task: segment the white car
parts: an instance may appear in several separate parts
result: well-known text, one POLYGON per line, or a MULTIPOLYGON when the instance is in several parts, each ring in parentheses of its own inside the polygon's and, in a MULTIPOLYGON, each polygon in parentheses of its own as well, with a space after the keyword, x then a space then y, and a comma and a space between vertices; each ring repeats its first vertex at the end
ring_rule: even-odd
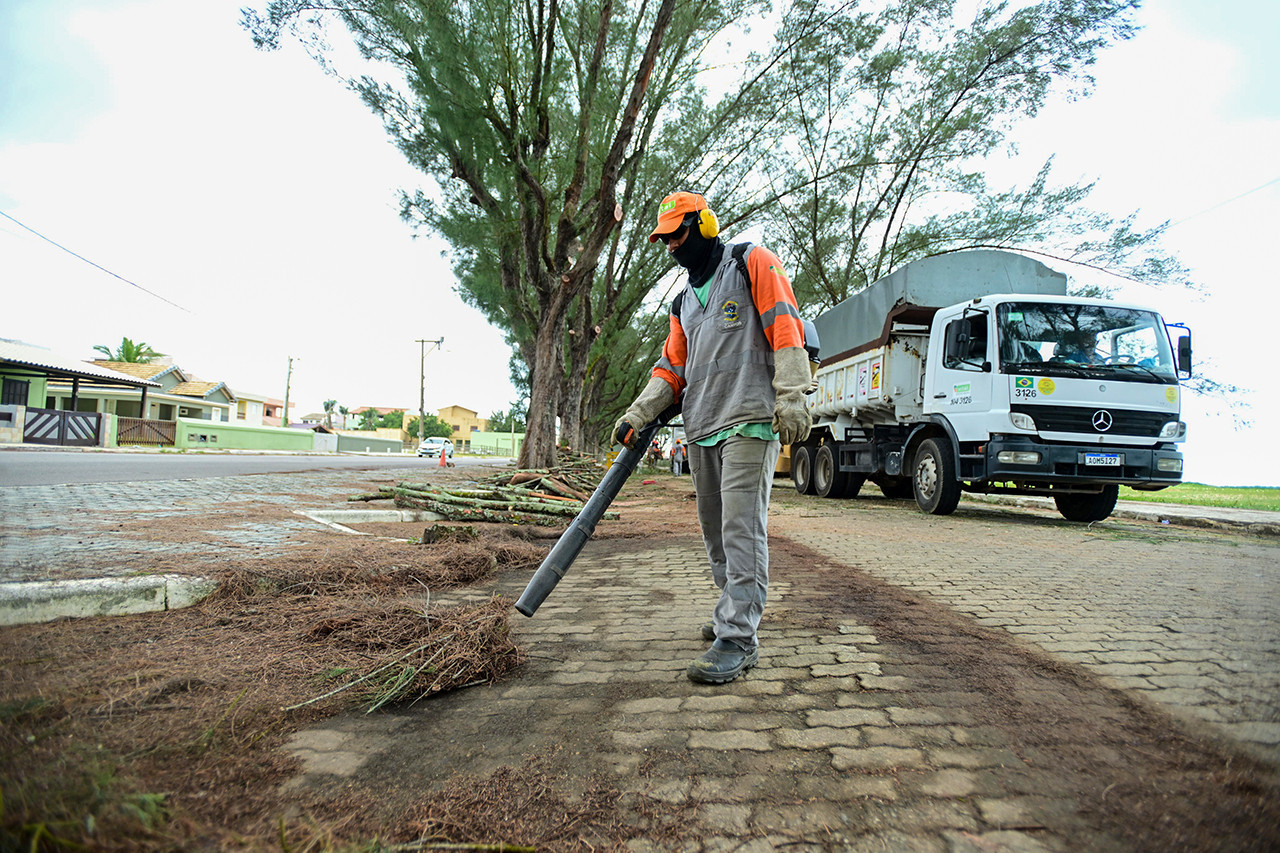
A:
POLYGON ((453 444, 449 439, 440 437, 430 437, 423 440, 419 445, 417 451, 417 457, 439 458, 442 448, 445 455, 446 461, 452 460, 454 453, 453 444))

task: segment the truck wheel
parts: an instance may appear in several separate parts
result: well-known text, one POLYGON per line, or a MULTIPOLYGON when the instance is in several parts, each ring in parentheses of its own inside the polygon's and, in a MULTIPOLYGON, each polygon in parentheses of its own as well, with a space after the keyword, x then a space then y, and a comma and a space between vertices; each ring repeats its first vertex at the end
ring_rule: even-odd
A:
POLYGON ((840 496, 850 498, 857 497, 866 480, 866 475, 847 473, 845 488, 840 496))
POLYGON ((893 499, 911 499, 914 495, 914 484, 912 479, 904 477, 886 477, 876 482, 885 497, 893 499))
POLYGON ((1112 484, 1103 487, 1099 494, 1063 494, 1053 496, 1059 513, 1068 520, 1079 522, 1089 522, 1100 521, 1110 516, 1114 509, 1118 499, 1118 485, 1112 484))
POLYGON ((814 447, 796 444, 791 447, 791 474, 797 492, 802 495, 814 495, 813 471, 814 461, 814 447))
POLYGON ((950 515, 957 507, 961 493, 961 485, 955 476, 956 468, 949 443, 945 439, 929 438, 922 443, 915 457, 913 484, 914 495, 918 505, 924 512, 939 515, 950 515))
MULTIPOLYGON (((816 494, 825 498, 836 498, 845 496, 848 485, 848 476, 843 472, 839 471, 837 455, 832 444, 825 444, 817 449, 813 466, 813 481, 816 494)), ((863 485, 859 479, 858 486, 863 485)))

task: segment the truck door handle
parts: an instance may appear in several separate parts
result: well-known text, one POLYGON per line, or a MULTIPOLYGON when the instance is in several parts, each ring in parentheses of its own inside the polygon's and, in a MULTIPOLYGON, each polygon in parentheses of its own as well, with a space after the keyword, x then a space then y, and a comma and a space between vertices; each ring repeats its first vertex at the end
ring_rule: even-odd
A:
POLYGON ((944 392, 942 393, 937 393, 933 395, 935 399, 939 399, 944 398, 948 395, 944 392))

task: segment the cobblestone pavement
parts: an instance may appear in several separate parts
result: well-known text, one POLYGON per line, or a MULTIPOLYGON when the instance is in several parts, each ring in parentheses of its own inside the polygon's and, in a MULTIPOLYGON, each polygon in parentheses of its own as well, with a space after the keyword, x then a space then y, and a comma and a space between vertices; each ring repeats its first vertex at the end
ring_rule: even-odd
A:
MULTIPOLYGON (((790 495, 780 485, 771 514, 773 574, 758 667, 731 684, 712 688, 687 682, 684 666, 705 647, 697 633, 715 601, 699 539, 675 534, 651 540, 593 540, 535 618, 512 617, 513 631, 530 660, 515 677, 378 715, 346 714, 297 733, 289 745, 303 769, 287 786, 337 792, 354 787, 377 791, 388 809, 460 772, 480 774, 541 754, 626 790, 629 801, 685 810, 690 851, 883 850, 947 853, 1172 850, 1167 822, 1233 808, 1229 788, 1208 783, 1231 767, 1253 766, 1273 792, 1280 759, 1280 552, 1274 539, 1120 522, 1073 526, 1036 511, 964 504, 954 517, 926 517, 902 501, 827 502, 790 495), (1147 786, 1190 765, 1214 767, 1201 788, 1151 791, 1147 786)), ((189 516, 194 527, 229 502, 253 500, 288 509, 334 507, 361 475, 332 472, 161 483, 12 489, 0 495, 0 570, 9 580, 53 563, 76 575, 111 562, 103 536, 119 518, 189 516)), ((1240 817, 1215 849, 1276 850, 1280 831, 1240 817)), ((235 547, 283 547, 277 530, 240 526, 228 515, 235 547)), ((493 588, 433 596, 432 606, 491 595, 493 588)), ((504 578, 496 588, 515 597, 526 578, 504 578)), ((186 552, 201 560, 215 556, 216 546, 201 544, 186 552)), ((636 853, 665 847, 636 841, 636 853)), ((125 537, 129 547, 164 549, 125 537)))
POLYGON ((132 559, 139 555, 181 557, 193 563, 209 563, 243 556, 248 551, 285 547, 293 534, 315 529, 314 523, 300 518, 282 518, 269 526, 239 524, 234 505, 244 503, 274 506, 289 514, 293 509, 331 508, 342 503, 361 479, 397 480, 423 476, 420 469, 383 469, 369 472, 335 471, 140 482, 11 487, 0 490, 0 582, 123 575, 137 571, 132 559), (206 541, 164 541, 145 536, 145 522, 189 518, 191 529, 215 534, 206 541))
MULTIPOLYGON (((697 538, 655 544, 593 541, 535 618, 513 621, 518 642, 533 656, 518 678, 377 718, 351 714, 298 734, 289 746, 305 765, 291 784, 329 790, 378 785, 422 791, 459 770, 482 774, 525 757, 572 750, 565 764, 602 772, 638 799, 695 809, 698 823, 688 850, 1101 851, 1210 848, 1215 842, 1134 835, 1128 824, 1168 820, 1138 789, 1147 777, 1172 776, 1222 734, 1229 746, 1209 759, 1229 768, 1236 747, 1264 760, 1262 774, 1275 782, 1280 707, 1275 543, 1266 539, 1117 524, 1083 527, 1016 511, 967 506, 951 519, 926 518, 901 501, 838 504, 783 497, 773 512, 774 571, 758 669, 720 689, 692 685, 683 668, 705 645, 696 636, 714 601, 697 538), (846 566, 938 603, 934 609, 829 597, 818 574, 839 575, 846 566), (885 638, 862 616, 878 610, 881 624, 904 626, 885 638), (1162 707, 1191 720, 1186 736, 1159 738, 1181 726, 1162 707), (1059 674, 1055 659, 1084 667, 1059 674)), ((1242 819, 1222 849, 1267 849, 1280 842, 1242 819)), ((1220 792, 1163 793, 1199 820, 1220 792)))
POLYGON ((1049 653, 1082 665, 1106 683, 1143 695, 1182 716, 1211 723, 1218 730, 1280 765, 1280 546, 1271 538, 1212 536, 1176 529, 1111 526, 1087 527, 1062 523, 1049 516, 1016 516, 969 507, 952 517, 913 516, 908 529, 901 526, 902 505, 861 501, 855 513, 842 506, 810 502, 775 525, 780 533, 892 584, 921 593, 987 626, 1002 629, 1049 653), (883 527, 895 527, 901 535, 875 535, 883 527))

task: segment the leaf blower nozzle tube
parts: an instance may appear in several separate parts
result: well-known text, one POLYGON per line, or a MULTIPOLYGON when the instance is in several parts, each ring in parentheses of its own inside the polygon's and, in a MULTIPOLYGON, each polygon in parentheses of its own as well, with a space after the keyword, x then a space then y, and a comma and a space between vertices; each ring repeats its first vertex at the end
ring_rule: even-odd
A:
POLYGON ((657 431, 680 411, 677 403, 666 410, 654 421, 640 430, 639 435, 629 447, 625 445, 583 508, 558 540, 534 574, 516 604, 514 609, 531 618, 565 574, 593 533, 596 525, 615 498, 623 485, 636 468, 657 431))

